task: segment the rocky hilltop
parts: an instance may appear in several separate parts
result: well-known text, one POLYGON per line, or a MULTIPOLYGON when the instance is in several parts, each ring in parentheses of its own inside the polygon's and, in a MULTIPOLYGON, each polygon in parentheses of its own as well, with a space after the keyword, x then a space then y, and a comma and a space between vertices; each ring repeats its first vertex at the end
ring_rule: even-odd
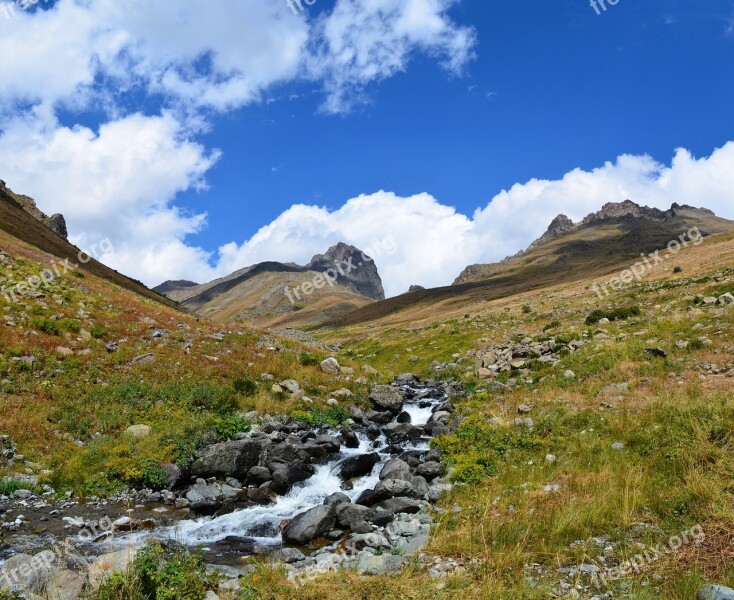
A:
MULTIPOLYGON (((551 248, 551 243, 562 244, 584 240, 595 245, 586 249, 591 255, 603 246, 603 240, 616 238, 620 245, 618 253, 616 246, 610 255, 651 251, 661 246, 648 247, 644 231, 654 232, 655 236, 646 236, 658 244, 674 239, 691 227, 699 227, 703 236, 731 229, 734 223, 717 217, 712 210, 674 203, 668 211, 642 206, 630 200, 617 203, 607 203, 598 211, 590 214, 577 223, 564 214, 558 215, 551 223, 545 233, 533 242, 525 249, 494 264, 477 264, 468 266, 455 281, 454 285, 484 280, 497 276, 518 265, 532 255, 548 254, 554 252, 551 248), (622 247, 625 238, 628 244, 627 248, 622 247), (667 240, 661 239, 668 235, 667 240)), ((558 250, 558 257, 564 256, 564 251, 558 250)))
POLYGON ((345 313, 372 301, 383 300, 385 296, 381 278, 373 260, 356 247, 340 242, 322 254, 315 255, 306 266, 292 263, 266 262, 247 267, 220 279, 201 285, 185 281, 167 281, 154 290, 181 304, 195 314, 224 322, 243 321, 265 326, 284 326, 321 323, 325 318, 345 313))
POLYGON ((0 180, 0 190, 15 201, 25 211, 46 226, 52 231, 64 239, 68 239, 68 232, 64 216, 58 213, 49 217, 38 208, 34 199, 28 196, 16 194, 6 186, 5 181, 0 180))

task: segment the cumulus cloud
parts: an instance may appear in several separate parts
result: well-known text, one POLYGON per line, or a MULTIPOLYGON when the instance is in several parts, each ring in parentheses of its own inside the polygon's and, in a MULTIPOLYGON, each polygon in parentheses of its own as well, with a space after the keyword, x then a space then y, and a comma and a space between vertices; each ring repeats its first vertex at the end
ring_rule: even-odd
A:
POLYGON ((204 175, 219 158, 219 154, 187 139, 178 121, 169 114, 153 117, 135 114, 103 125, 98 132, 82 127, 66 128, 37 114, 32 118, 19 118, 8 122, 0 139, 0 162, 5 177, 14 190, 43 200, 42 207, 47 213, 61 212, 67 216, 72 241, 84 249, 91 249, 108 238, 117 252, 101 259, 122 271, 142 278, 148 283, 186 272, 204 276, 210 275, 206 252, 184 244, 185 237, 200 231, 205 222, 205 214, 189 214, 172 204, 175 195, 182 190, 205 187, 204 175))
POLYGON ((311 76, 325 81, 328 96, 323 108, 326 112, 339 113, 349 109, 353 103, 364 100, 363 90, 366 85, 389 77, 405 69, 414 51, 421 50, 437 56, 449 73, 459 73, 472 58, 475 45, 475 34, 473 28, 458 26, 445 16, 454 0, 339 0, 334 10, 316 23, 312 46, 314 50, 309 57, 308 66, 311 76))
POLYGON ((267 259, 305 263, 314 254, 339 241, 351 243, 361 248, 383 248, 385 239, 395 240, 395 253, 373 252, 373 257, 383 278, 387 295, 403 293, 412 283, 430 287, 448 285, 468 264, 494 262, 525 248, 541 235, 555 216, 562 212, 577 221, 609 202, 629 200, 666 210, 674 202, 710 208, 722 217, 734 218, 734 142, 730 142, 707 157, 697 159, 685 148, 677 151, 669 167, 648 156, 624 155, 592 171, 576 169, 557 180, 531 180, 501 192, 469 218, 426 193, 404 198, 382 191, 350 200, 337 210, 301 205, 292 207, 242 245, 228 244, 220 249, 218 268, 222 273, 267 259))
POLYGON ((102 260, 153 285, 168 277, 207 280, 249 254, 236 244, 223 248, 219 262, 212 266, 210 254, 186 242, 205 225, 206 214, 190 214, 174 203, 177 193, 205 187, 205 175, 220 156, 191 139, 212 125, 211 117, 259 101, 265 91, 276 85, 300 79, 323 89, 328 112, 346 112, 367 86, 405 70, 414 53, 423 52, 435 57, 450 73, 458 73, 471 58, 475 41, 472 29, 456 25, 447 14, 455 0, 339 0, 319 18, 293 13, 282 0, 125 0, 59 0, 51 5, 39 4, 34 11, 12 10, 3 20, 3 34, 0 38, 0 173, 13 189, 36 197, 46 211, 65 213, 75 242, 89 249, 108 237, 117 251, 102 260), (75 125, 73 116, 90 110, 107 114, 97 126, 75 125))

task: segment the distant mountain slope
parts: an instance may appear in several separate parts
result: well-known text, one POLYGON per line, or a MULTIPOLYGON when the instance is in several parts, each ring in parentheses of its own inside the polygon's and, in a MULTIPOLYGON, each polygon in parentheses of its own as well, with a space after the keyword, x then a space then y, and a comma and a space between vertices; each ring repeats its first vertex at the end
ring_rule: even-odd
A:
POLYGON ((533 264, 538 265, 542 264, 553 269, 561 269, 578 254, 592 252, 597 258, 605 256, 611 258, 648 253, 661 248, 693 227, 698 227, 704 236, 731 230, 734 226, 733 222, 717 217, 711 210, 674 204, 666 211, 640 206, 628 200, 621 203, 608 203, 600 211, 590 214, 577 224, 563 214, 555 218, 545 233, 525 250, 498 263, 468 266, 455 281, 454 285, 485 280, 510 270, 533 264))
POLYGON ((674 204, 668 211, 647 208, 628 201, 604 205, 601 211, 593 213, 576 225, 563 215, 556 218, 547 232, 526 250, 499 263, 469 266, 451 286, 413 292, 366 306, 331 322, 330 326, 351 325, 386 319, 394 323, 430 318, 439 310, 454 310, 552 285, 569 283, 591 277, 615 274, 640 259, 640 254, 649 254, 666 247, 671 242, 695 227, 705 236, 734 230, 734 222, 718 217, 709 210, 674 204))
MULTIPOLYGON (((38 218, 38 214, 43 215, 40 210, 35 216, 30 204, 26 203, 26 209, 19 203, 18 198, 31 200, 24 196, 18 196, 6 188, 4 182, 0 187, 0 229, 17 239, 32 245, 62 260, 68 258, 70 263, 77 263, 80 249, 72 245, 63 237, 51 229, 43 220, 38 218)), ((125 276, 95 260, 91 259, 81 268, 89 273, 143 296, 171 306, 174 304, 167 298, 150 290, 141 283, 125 276)))
POLYGON ((167 282, 155 288, 193 313, 221 322, 243 321, 263 326, 293 326, 310 327, 341 316, 372 301, 384 299, 382 282, 374 262, 355 247, 340 243, 323 254, 315 256, 308 265, 302 266, 291 263, 266 262, 247 267, 220 279, 201 285, 194 285, 190 282, 167 282))

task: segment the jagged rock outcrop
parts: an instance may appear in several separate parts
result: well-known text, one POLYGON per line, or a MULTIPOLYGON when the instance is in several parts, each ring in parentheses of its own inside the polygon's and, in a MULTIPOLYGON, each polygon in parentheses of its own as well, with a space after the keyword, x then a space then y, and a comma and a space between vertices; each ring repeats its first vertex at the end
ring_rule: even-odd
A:
POLYGON ((418 285, 411 285, 408 291, 411 292, 415 292, 425 290, 426 288, 422 286, 418 285))
POLYGON ((571 231, 575 228, 575 224, 570 218, 563 214, 560 214, 553 220, 544 234, 530 245, 529 249, 548 242, 567 232, 571 231))
POLYGON ((318 272, 337 271, 337 283, 361 295, 374 300, 381 300, 385 298, 382 282, 373 259, 357 248, 341 242, 331 248, 324 254, 314 256, 307 267, 308 270, 318 272))
POLYGON ((49 217, 38 208, 34 199, 27 196, 16 194, 6 186, 5 181, 0 180, 0 189, 9 196, 29 214, 49 228, 52 231, 64 239, 68 239, 68 231, 64 216, 58 213, 49 217))

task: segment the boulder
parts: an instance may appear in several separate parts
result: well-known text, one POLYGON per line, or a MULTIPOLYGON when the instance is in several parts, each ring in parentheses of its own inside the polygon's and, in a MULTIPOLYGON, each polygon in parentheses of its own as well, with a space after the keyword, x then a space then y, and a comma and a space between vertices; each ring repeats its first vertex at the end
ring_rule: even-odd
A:
POLYGON ((134 425, 127 428, 126 434, 133 437, 137 439, 144 439, 150 436, 152 430, 150 426, 141 424, 139 425, 134 425))
POLYGON ((52 574, 52 566, 56 558, 54 553, 48 550, 32 556, 25 554, 18 554, 6 560, 0 568, 0 589, 4 589, 10 592, 39 592, 52 574))
POLYGON ((401 570, 407 559, 406 557, 390 554, 376 555, 368 552, 361 554, 357 567, 357 570, 360 574, 374 576, 393 574, 397 573, 401 570))
POLYGON ((442 467, 440 463, 436 462, 427 462, 418 466, 416 470, 416 475, 422 476, 429 482, 439 477, 442 471, 442 467))
POLYGON ((398 414, 402 411, 403 403, 403 395, 401 391, 394 387, 386 385, 376 385, 372 387, 369 397, 369 399, 378 409, 387 410, 394 414, 398 414))
POLYGON ((415 514, 419 512, 421 508, 421 503, 418 501, 410 498, 402 497, 392 498, 378 503, 372 507, 377 511, 381 510, 396 514, 400 513, 415 514))
POLYGON ((239 480, 245 480, 250 469, 258 465, 261 452, 264 446, 263 440, 253 439, 247 439, 217 444, 204 448, 198 455, 191 468, 192 475, 196 477, 208 478, 213 477, 222 478, 233 477, 239 480))
POLYGON ((718 585, 709 585, 700 590, 697 596, 698 600, 734 600, 734 589, 718 585))
POLYGON ((406 462, 398 458, 392 459, 387 462, 382 469, 379 476, 380 480, 394 479, 409 480, 411 479, 412 475, 410 467, 406 462))
POLYGON ((320 367, 323 372, 330 374, 335 375, 339 374, 340 370, 340 366, 337 360, 333 357, 329 357, 320 363, 320 367))
POLYGON ((336 523, 336 506, 321 505, 316 507, 297 516, 287 524, 282 533, 283 542, 298 545, 305 545, 312 541, 320 538, 332 530, 336 523))
POLYGON ((374 515, 374 511, 368 507, 356 504, 346 503, 341 503, 336 506, 336 516, 338 525, 342 528, 352 530, 356 527, 364 523, 369 522, 374 515))
POLYGON ((86 578, 80 574, 70 570, 64 569, 54 573, 47 585, 46 596, 52 600, 75 600, 81 597, 86 585, 86 578))
POLYGON ((372 453, 368 454, 364 454, 349 458, 343 461, 339 468, 339 473, 342 478, 346 480, 367 475, 371 473, 375 465, 380 462, 380 457, 378 453, 372 453))

